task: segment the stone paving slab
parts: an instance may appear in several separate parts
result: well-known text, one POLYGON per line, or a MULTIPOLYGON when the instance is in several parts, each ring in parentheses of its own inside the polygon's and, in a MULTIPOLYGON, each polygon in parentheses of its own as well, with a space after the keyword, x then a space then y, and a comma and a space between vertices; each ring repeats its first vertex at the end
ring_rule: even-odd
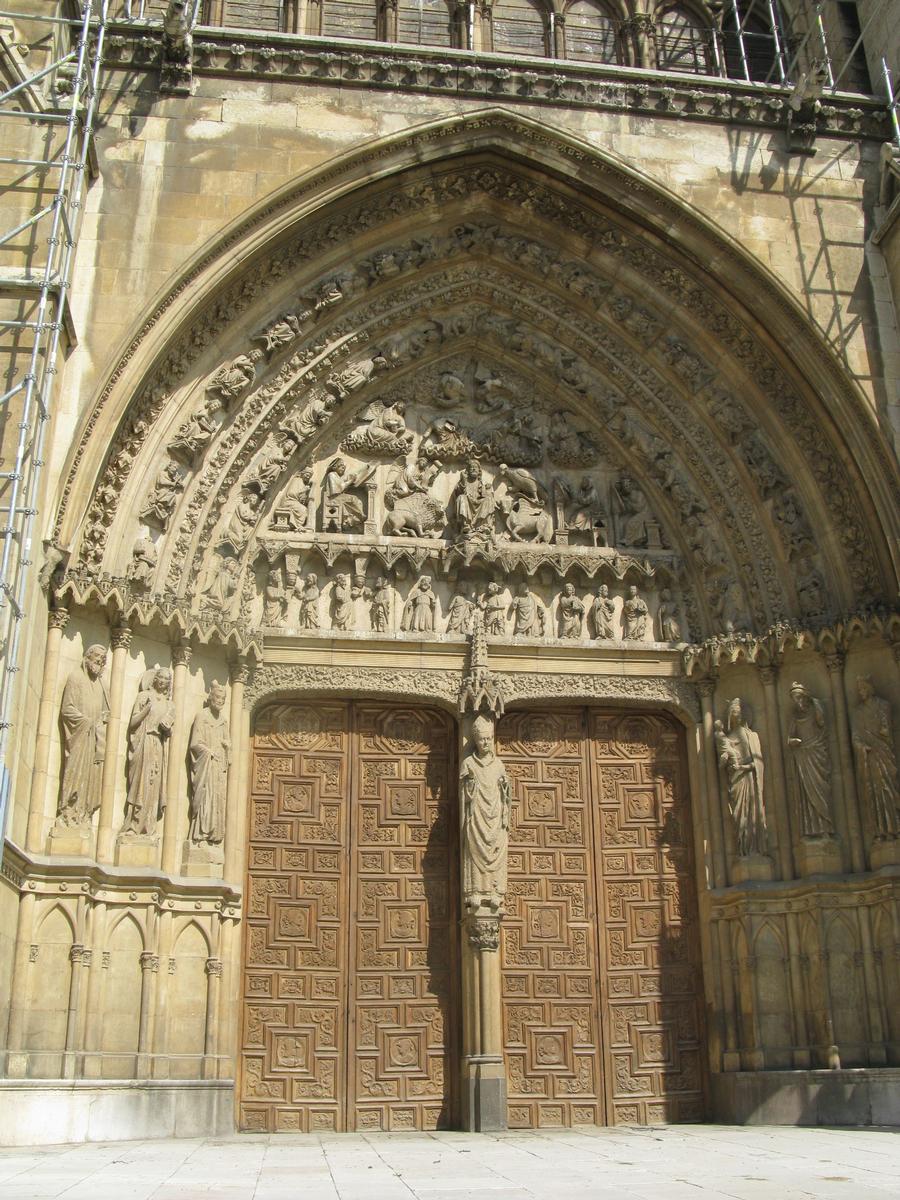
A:
POLYGON ((675 1126, 634 1129, 557 1130, 485 1135, 457 1133, 237 1136, 231 1138, 159 1140, 0 1150, 0 1195, 6 1200, 64 1197, 68 1200, 318 1200, 883 1200, 900 1197, 900 1130, 675 1126))

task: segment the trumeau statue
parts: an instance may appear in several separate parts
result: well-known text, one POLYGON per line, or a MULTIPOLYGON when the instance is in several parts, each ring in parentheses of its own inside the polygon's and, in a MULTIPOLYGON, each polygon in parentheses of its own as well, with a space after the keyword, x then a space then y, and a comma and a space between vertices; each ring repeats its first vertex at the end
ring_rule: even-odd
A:
POLYGON ((637 586, 632 584, 628 590, 628 595, 624 603, 622 613, 624 632, 624 639, 629 640, 644 640, 647 634, 649 611, 646 602, 639 596, 637 586))
POLYGON ((168 758, 168 744, 175 718, 175 708, 170 698, 172 673, 166 668, 154 668, 145 673, 131 715, 128 728, 128 787, 122 835, 156 836, 158 822, 165 810, 168 758))
POLYGON ((227 789, 227 775, 231 752, 228 719, 224 712, 226 693, 223 684, 212 682, 208 693, 206 706, 196 716, 192 726, 189 745, 191 768, 191 793, 189 839, 195 843, 219 844, 224 840, 225 809, 227 789))
POLYGON ((477 716, 473 722, 472 731, 473 746, 463 760, 460 775, 460 787, 463 806, 463 902, 470 912, 496 913, 502 911, 507 888, 507 870, 511 793, 510 783, 505 767, 496 754, 494 746, 494 723, 489 717, 477 716))
POLYGON ((720 720, 715 722, 715 740, 719 762, 725 772, 731 814, 734 822, 739 857, 767 855, 766 819, 764 801, 764 768, 759 736, 750 727, 750 716, 745 702, 736 697, 728 704, 726 729, 720 720))
POLYGON ((893 735, 891 707, 888 701, 878 696, 869 677, 861 676, 857 681, 858 702, 852 715, 852 738, 856 761, 860 797, 868 807, 873 821, 875 840, 900 838, 900 782, 893 735))
POLYGON ((833 836, 834 828, 830 810, 830 782, 831 766, 823 704, 801 684, 796 682, 789 688, 793 709, 787 743, 792 759, 802 837, 812 838, 833 836))
POLYGON ((87 825, 100 803, 102 767, 105 749, 109 704, 106 688, 100 677, 105 667, 107 652, 103 645, 95 644, 86 649, 81 666, 71 672, 63 690, 60 715, 63 733, 63 770, 58 820, 65 825, 87 825))

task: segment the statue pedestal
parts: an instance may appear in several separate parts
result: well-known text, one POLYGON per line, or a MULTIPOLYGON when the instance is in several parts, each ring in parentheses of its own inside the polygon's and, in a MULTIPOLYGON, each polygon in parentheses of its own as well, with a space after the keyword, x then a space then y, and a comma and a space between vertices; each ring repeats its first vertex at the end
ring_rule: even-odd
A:
POLYGON ((839 843, 835 838, 829 837, 802 838, 795 848, 795 858, 798 874, 804 876, 823 874, 841 874, 843 869, 839 843))
POLYGON ((774 863, 770 857, 763 855, 751 855, 734 860, 732 870, 732 883, 741 883, 759 880, 772 880, 774 876, 774 863))
POLYGON ((187 876, 202 878, 219 879, 223 878, 224 872, 224 844, 196 843, 187 840, 184 844, 182 862, 182 873, 187 876))
POLYGON ((68 825, 57 823, 51 828, 49 840, 49 853, 53 855, 81 857, 89 858, 93 857, 93 832, 91 824, 75 825, 68 825))
POLYGON ((900 865, 900 838, 885 838, 876 840, 872 844, 870 854, 871 870, 878 870, 884 867, 900 865))
POLYGON ((157 867, 159 857, 159 837, 150 835, 141 835, 131 833, 120 835, 117 841, 115 859, 116 865, 136 867, 157 867))

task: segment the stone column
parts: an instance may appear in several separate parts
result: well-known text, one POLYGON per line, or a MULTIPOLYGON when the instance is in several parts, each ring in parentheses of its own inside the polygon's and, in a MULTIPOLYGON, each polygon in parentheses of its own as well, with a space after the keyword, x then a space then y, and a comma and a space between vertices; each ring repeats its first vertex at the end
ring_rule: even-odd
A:
POLYGON ((119 760, 119 747, 124 719, 123 708, 125 670, 128 651, 133 638, 132 630, 122 623, 114 628, 111 635, 112 657, 109 697, 110 714, 107 728, 106 749, 102 770, 101 799, 97 839, 97 858, 99 862, 110 864, 113 860, 115 838, 114 834, 116 778, 119 760))
POLYGON ((842 836, 846 838, 850 850, 851 868, 854 873, 863 873, 866 869, 866 864, 859 799, 857 791, 851 740, 851 734, 844 682, 845 655, 840 651, 825 656, 836 728, 840 773, 840 784, 833 790, 836 823, 842 836))
POLYGON ((702 815, 707 819, 712 862, 713 886, 717 888, 726 886, 728 882, 723 815, 723 802, 720 789, 714 735, 714 717, 713 698, 715 687, 715 680, 703 680, 696 685, 701 700, 702 720, 703 756, 706 778, 707 812, 702 815))
POLYGON ((552 50, 554 57, 565 60, 566 56, 565 15, 562 11, 554 13, 553 36, 553 43, 552 50))
POLYGON ((723 919, 716 921, 720 980, 722 984, 724 1028, 724 1044, 722 1058, 722 1069, 727 1072, 741 1070, 740 1042, 737 1021, 733 958, 732 954, 729 922, 723 919))
POLYGON ((793 909, 792 903, 788 902, 789 911, 785 913, 787 935, 789 984, 791 993, 792 1025, 794 1036, 794 1045, 792 1053, 793 1066, 797 1069, 808 1069, 811 1064, 808 1029, 803 960, 796 913, 793 909))
POLYGON ((155 954, 148 951, 140 954, 141 982, 138 1046, 136 1069, 136 1078, 146 1078, 148 1074, 151 1042, 151 1019, 154 983, 159 967, 159 957, 155 954))
POLYGON ((493 48, 492 8, 493 0, 475 0, 475 8, 473 38, 473 44, 472 49, 483 52, 491 52, 493 48))
POLYGON ((34 761, 26 837, 26 849, 33 853, 40 853, 44 848, 44 831, 47 803, 49 754, 58 703, 58 673, 62 636, 70 615, 66 608, 51 608, 48 614, 48 627, 40 703, 36 731, 34 761))
POLYGON ((219 1074, 230 1078, 238 1067, 231 1053, 239 1054, 239 1046, 241 1011, 240 998, 241 960, 241 939, 237 920, 224 914, 221 921, 219 958, 223 963, 223 974, 219 990, 219 1006, 217 1016, 217 1033, 216 1054, 228 1057, 221 1064, 217 1064, 219 1074))
POLYGON ((24 1051, 26 1016, 29 1011, 28 994, 28 973, 32 961, 31 957, 36 901, 36 893, 27 889, 20 896, 16 934, 15 953, 10 992, 10 1007, 7 1038, 8 1057, 7 1074, 12 1078, 24 1078, 27 1073, 27 1055, 24 1051))
POLYGON ((172 650, 173 672, 173 702, 175 710, 175 718, 169 743, 168 768, 166 790, 166 809, 164 822, 162 856, 162 871, 171 875, 177 868, 178 848, 186 833, 187 821, 186 801, 187 791, 184 767, 187 733, 185 726, 185 698, 188 670, 192 654, 191 646, 180 642, 172 650))
POLYGON ((105 901, 99 900, 94 903, 91 922, 91 936, 93 947, 89 966, 84 1037, 83 1073, 85 1077, 99 1077, 101 1073, 100 1055, 102 1035, 104 964, 107 960, 107 952, 102 949, 105 943, 107 923, 107 907, 105 901))
POLYGON ((243 776, 241 766, 244 719, 243 709, 245 685, 249 675, 249 666, 242 657, 231 665, 230 672, 231 692, 229 714, 229 734, 231 742, 231 762, 228 770, 225 833, 225 878, 233 882, 242 880, 243 845, 244 833, 240 821, 240 789, 243 776))
POLYGON ((219 998, 222 975, 222 961, 217 958, 209 958, 206 963, 207 983, 205 1022, 204 1057, 202 1067, 202 1079, 216 1078, 216 1018, 219 1007, 219 998))
POLYGON ((75 1067, 79 1018, 80 998, 83 974, 83 961, 85 950, 84 944, 74 944, 70 947, 69 956, 71 965, 68 1004, 62 1074, 64 1078, 73 1078, 75 1074, 75 1067))
POLYGON ((380 17, 381 28, 379 32, 380 39, 389 42, 396 42, 398 35, 398 0, 382 0, 380 6, 381 10, 380 17))
POLYGON ((768 791, 771 799, 769 817, 773 820, 777 843, 779 869, 782 880, 792 880, 795 876, 793 853, 793 842, 790 819, 790 806, 783 753, 783 736, 777 688, 778 669, 775 665, 760 667, 760 676, 764 690, 765 720, 768 753, 765 762, 775 786, 768 791))

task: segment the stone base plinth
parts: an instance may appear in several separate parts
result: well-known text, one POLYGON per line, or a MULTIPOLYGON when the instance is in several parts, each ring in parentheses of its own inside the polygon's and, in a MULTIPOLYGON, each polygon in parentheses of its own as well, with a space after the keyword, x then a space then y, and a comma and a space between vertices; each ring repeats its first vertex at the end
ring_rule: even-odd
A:
POLYGON ((804 1070, 720 1072, 711 1074, 713 1121, 730 1124, 825 1126, 900 1126, 900 1067, 827 1070, 804 1070))
POLYGON ((0 1144, 6 1147, 64 1143, 181 1137, 194 1138, 234 1133, 234 1084, 232 1080, 194 1081, 107 1080, 101 1083, 96 1081, 38 1080, 18 1081, 0 1080, 0 1144))
POLYGON ((798 876, 822 875, 842 874, 843 868, 839 844, 836 839, 829 837, 820 838, 802 838, 795 848, 795 859, 798 876))
POLYGON ((757 880, 767 881, 774 879, 774 863, 770 857, 762 855, 752 855, 736 859, 733 864, 731 874, 733 883, 737 884, 757 880))
POLYGON ((116 845, 115 865, 137 867, 156 867, 159 860, 159 838, 154 836, 131 834, 120 835, 116 845))
POLYGON ((871 870, 878 870, 884 867, 893 866, 900 866, 900 838, 874 840, 870 853, 871 870))
POLYGON ((56 856, 93 857, 93 831, 90 824, 80 825, 73 825, 55 824, 51 830, 50 835, 49 854, 56 856))
POLYGON ((196 843, 187 840, 184 844, 182 860, 182 873, 187 876, 201 878, 222 879, 224 870, 224 844, 196 843))
POLYGON ((502 1059, 488 1056, 470 1057, 464 1061, 464 1128, 471 1132, 486 1132, 507 1130, 507 1085, 505 1065, 502 1059))

